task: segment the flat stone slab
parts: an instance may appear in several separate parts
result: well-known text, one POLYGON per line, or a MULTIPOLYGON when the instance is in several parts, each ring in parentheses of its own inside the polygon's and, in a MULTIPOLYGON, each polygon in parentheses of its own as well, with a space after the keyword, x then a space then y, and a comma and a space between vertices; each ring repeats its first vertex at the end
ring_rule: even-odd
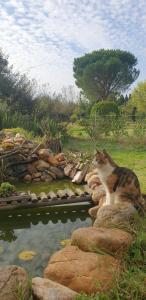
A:
POLYGON ((36 277, 32 279, 32 288, 33 294, 37 300, 75 300, 78 294, 74 291, 60 284, 45 278, 36 277))

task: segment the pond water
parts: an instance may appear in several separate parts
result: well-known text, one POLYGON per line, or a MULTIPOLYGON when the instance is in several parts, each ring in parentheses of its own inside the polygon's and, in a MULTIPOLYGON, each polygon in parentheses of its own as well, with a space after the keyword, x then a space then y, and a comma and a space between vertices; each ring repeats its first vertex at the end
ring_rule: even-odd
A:
MULTIPOLYGON (((68 179, 64 179, 62 180, 55 180, 49 183, 44 182, 36 183, 27 183, 29 184, 24 183, 20 183, 16 184, 17 191, 30 191, 35 193, 38 194, 41 192, 43 192, 47 193, 51 191, 53 191, 55 192, 60 189, 64 189, 69 188, 73 190, 79 186, 75 184, 74 184, 70 181, 68 179)), ((81 186, 80 187, 81 189, 81 186)))
POLYGON ((91 220, 88 215, 87 210, 88 212, 89 205, 69 205, 71 206, 48 207, 36 209, 30 209, 10 211, 6 211, 0 212, 0 266, 5 266, 9 264, 15 264, 23 267, 28 270, 31 276, 43 276, 43 271, 46 266, 51 255, 56 251, 62 248, 60 241, 66 239, 70 238, 72 231, 77 228, 91 225, 91 220), (32 260, 26 261, 19 258, 19 253, 23 251, 28 251, 28 250, 36 252, 36 256, 34 256, 32 260))

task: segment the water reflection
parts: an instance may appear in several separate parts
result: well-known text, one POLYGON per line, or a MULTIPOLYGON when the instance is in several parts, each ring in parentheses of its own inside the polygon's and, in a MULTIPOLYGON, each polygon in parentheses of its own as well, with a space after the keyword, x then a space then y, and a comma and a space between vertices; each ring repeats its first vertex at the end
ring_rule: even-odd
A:
POLYGON ((41 276, 42 272, 48 261, 51 254, 57 250, 61 248, 60 241, 61 240, 69 238, 73 230, 79 227, 88 226, 92 223, 87 213, 88 207, 87 205, 75 205, 77 206, 61 207, 55 207, 36 209, 8 211, 8 212, 5 211, 0 214, 0 247, 3 248, 3 252, 0 255, 0 267, 9 264, 16 264, 24 267, 33 275, 37 276, 41 276), (37 252, 37 256, 31 261, 25 262, 19 259, 18 256, 19 252, 26 250, 31 250, 37 252))

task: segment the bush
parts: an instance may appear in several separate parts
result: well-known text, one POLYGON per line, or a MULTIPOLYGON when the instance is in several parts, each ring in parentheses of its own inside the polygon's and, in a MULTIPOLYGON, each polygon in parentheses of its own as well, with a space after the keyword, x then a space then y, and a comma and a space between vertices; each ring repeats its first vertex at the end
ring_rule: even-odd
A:
POLYGON ((11 195, 15 190, 15 187, 8 182, 5 182, 1 184, 0 189, 0 197, 7 197, 11 195))
POLYGON ((106 101, 104 102, 99 102, 93 105, 91 112, 91 116, 93 114, 97 114, 101 116, 104 116, 112 114, 116 116, 117 116, 121 113, 120 112, 119 108, 116 102, 112 101, 106 101))

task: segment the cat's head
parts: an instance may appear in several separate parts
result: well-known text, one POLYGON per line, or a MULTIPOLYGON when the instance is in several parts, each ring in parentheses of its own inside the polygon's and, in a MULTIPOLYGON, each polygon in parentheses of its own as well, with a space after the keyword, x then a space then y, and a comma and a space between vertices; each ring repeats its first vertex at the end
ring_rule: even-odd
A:
POLYGON ((115 167, 116 165, 116 164, 112 159, 108 153, 107 154, 106 150, 101 151, 97 150, 96 151, 96 152, 95 156, 93 160, 93 166, 99 170, 101 170, 107 166, 111 165, 111 166, 115 167))

